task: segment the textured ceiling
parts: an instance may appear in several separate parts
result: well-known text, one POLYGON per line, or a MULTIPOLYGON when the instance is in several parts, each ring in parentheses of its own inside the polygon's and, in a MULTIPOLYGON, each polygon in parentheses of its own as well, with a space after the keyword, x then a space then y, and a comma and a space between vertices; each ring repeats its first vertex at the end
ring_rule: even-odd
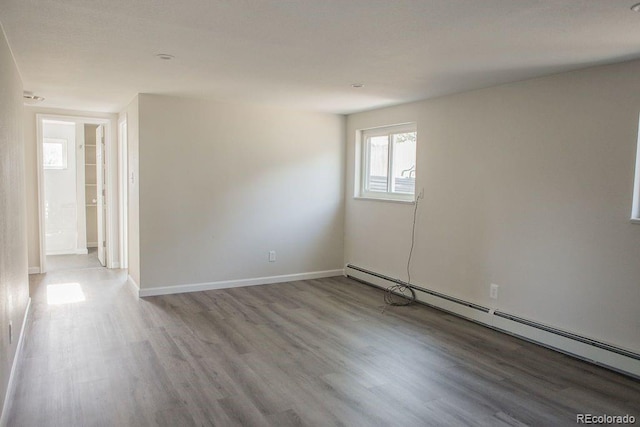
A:
POLYGON ((640 57, 640 13, 630 12, 631 0, 201 0, 0 0, 0 19, 27 89, 45 97, 44 106, 111 112, 120 111, 136 93, 155 93, 256 103, 338 113, 347 113, 499 84, 599 64, 616 62, 640 57), (169 52, 177 59, 163 62, 154 55, 169 52), (351 83, 363 83, 365 88, 353 89, 351 83))

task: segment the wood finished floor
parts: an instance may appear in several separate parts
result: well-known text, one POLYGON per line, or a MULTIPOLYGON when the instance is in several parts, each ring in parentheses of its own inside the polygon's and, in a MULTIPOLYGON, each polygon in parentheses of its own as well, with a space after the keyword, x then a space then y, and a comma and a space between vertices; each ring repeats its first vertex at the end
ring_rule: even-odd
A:
POLYGON ((389 308, 381 313, 382 292, 344 277, 139 299, 133 295, 121 270, 85 269, 31 276, 32 307, 8 426, 182 426, 343 425, 350 426, 509 425, 575 425, 576 413, 609 414, 632 414, 640 419, 640 382, 422 306, 389 308), (80 283, 86 301, 56 305, 47 304, 47 286, 80 283))

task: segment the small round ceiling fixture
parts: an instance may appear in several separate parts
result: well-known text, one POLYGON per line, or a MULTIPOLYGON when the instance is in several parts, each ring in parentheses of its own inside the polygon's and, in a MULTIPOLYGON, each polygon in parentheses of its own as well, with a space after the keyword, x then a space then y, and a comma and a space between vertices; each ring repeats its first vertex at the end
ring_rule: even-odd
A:
POLYGON ((174 55, 163 53, 159 53, 161 54, 157 54, 156 57, 162 60, 169 61, 169 60, 173 60, 175 57, 174 55))
POLYGON ((364 84, 360 83, 352 83, 351 86, 353 88, 363 88, 364 86, 364 84))
POLYGON ((640 12, 640 3, 636 3, 638 4, 634 4, 630 9, 635 12, 640 12))
POLYGON ((23 91, 23 98, 28 101, 35 103, 38 103, 44 101, 45 99, 44 97, 36 95, 31 92, 27 91, 23 91))

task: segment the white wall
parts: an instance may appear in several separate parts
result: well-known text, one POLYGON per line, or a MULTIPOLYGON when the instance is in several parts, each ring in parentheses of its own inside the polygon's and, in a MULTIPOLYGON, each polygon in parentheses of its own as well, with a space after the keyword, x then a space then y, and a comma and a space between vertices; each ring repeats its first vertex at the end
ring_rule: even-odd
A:
POLYGON ((26 223, 24 149, 21 121, 23 112, 22 82, 0 25, 0 401, 1 406, 5 403, 9 380, 16 353, 19 335, 22 329, 29 296, 27 257, 27 227, 26 223), (13 342, 9 341, 9 323, 13 324, 13 342))
POLYGON ((142 289, 333 270, 343 268, 344 116, 235 104, 198 101, 165 96, 139 95, 140 285, 142 289), (277 251, 277 262, 268 262, 268 250, 277 251))
POLYGON ((640 106, 640 61, 636 61, 563 74, 353 115, 347 118, 347 176, 345 262, 406 280, 405 270, 410 243, 413 206, 353 199, 356 129, 413 121, 418 125, 417 189, 424 188, 426 195, 419 208, 416 245, 412 267, 412 283, 635 351, 640 351, 640 226, 630 223, 635 156, 640 106), (489 283, 500 284, 499 301, 489 300, 489 283))
MULTIPOLYGON (((110 120, 112 132, 116 136, 117 126, 117 114, 46 108, 34 106, 26 106, 24 110, 23 118, 24 128, 23 126, 25 149, 26 189, 27 205, 27 217, 29 269, 34 271, 40 267, 40 261, 38 203, 37 158, 36 114, 45 114, 63 116, 88 117, 110 120)), ((117 160, 117 145, 114 138, 110 153, 111 158, 115 161, 117 160)), ((110 183, 111 187, 117 192, 117 174, 113 174, 110 183)), ((115 233, 114 244, 117 249, 117 233, 115 233)), ((117 193, 115 193, 113 200, 117 202, 117 193)), ((115 211, 117 219, 117 206, 115 211)))
POLYGON ((76 126, 74 122, 65 123, 55 122, 44 122, 42 128, 43 137, 45 141, 49 138, 66 141, 66 167, 62 169, 45 168, 44 173, 45 229, 46 255, 57 254, 75 254, 79 248, 78 244, 79 224, 77 192, 76 143, 76 126))

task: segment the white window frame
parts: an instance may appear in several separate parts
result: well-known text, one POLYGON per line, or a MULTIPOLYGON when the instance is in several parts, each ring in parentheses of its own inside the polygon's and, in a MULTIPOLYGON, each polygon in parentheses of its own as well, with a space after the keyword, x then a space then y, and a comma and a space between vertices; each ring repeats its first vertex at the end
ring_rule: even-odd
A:
MULTIPOLYGON (((417 127, 415 123, 407 123, 405 124, 393 125, 375 128, 360 130, 360 149, 361 153, 360 166, 360 170, 358 175, 359 183, 357 198, 382 200, 404 202, 415 202, 415 187, 413 194, 399 193, 393 191, 393 144, 394 146, 392 135, 402 133, 416 132, 416 140, 417 138, 417 127), (370 148, 369 139, 377 136, 388 136, 388 141, 387 188, 387 192, 373 191, 369 191, 367 187, 368 183, 370 163, 370 148)), ((416 164, 417 162, 417 140, 416 142, 416 164)))
POLYGON ((59 145, 61 148, 61 157, 62 165, 50 165, 43 163, 43 168, 47 170, 66 170, 68 167, 68 154, 67 147, 68 143, 67 139, 57 138, 43 138, 43 144, 59 145))

